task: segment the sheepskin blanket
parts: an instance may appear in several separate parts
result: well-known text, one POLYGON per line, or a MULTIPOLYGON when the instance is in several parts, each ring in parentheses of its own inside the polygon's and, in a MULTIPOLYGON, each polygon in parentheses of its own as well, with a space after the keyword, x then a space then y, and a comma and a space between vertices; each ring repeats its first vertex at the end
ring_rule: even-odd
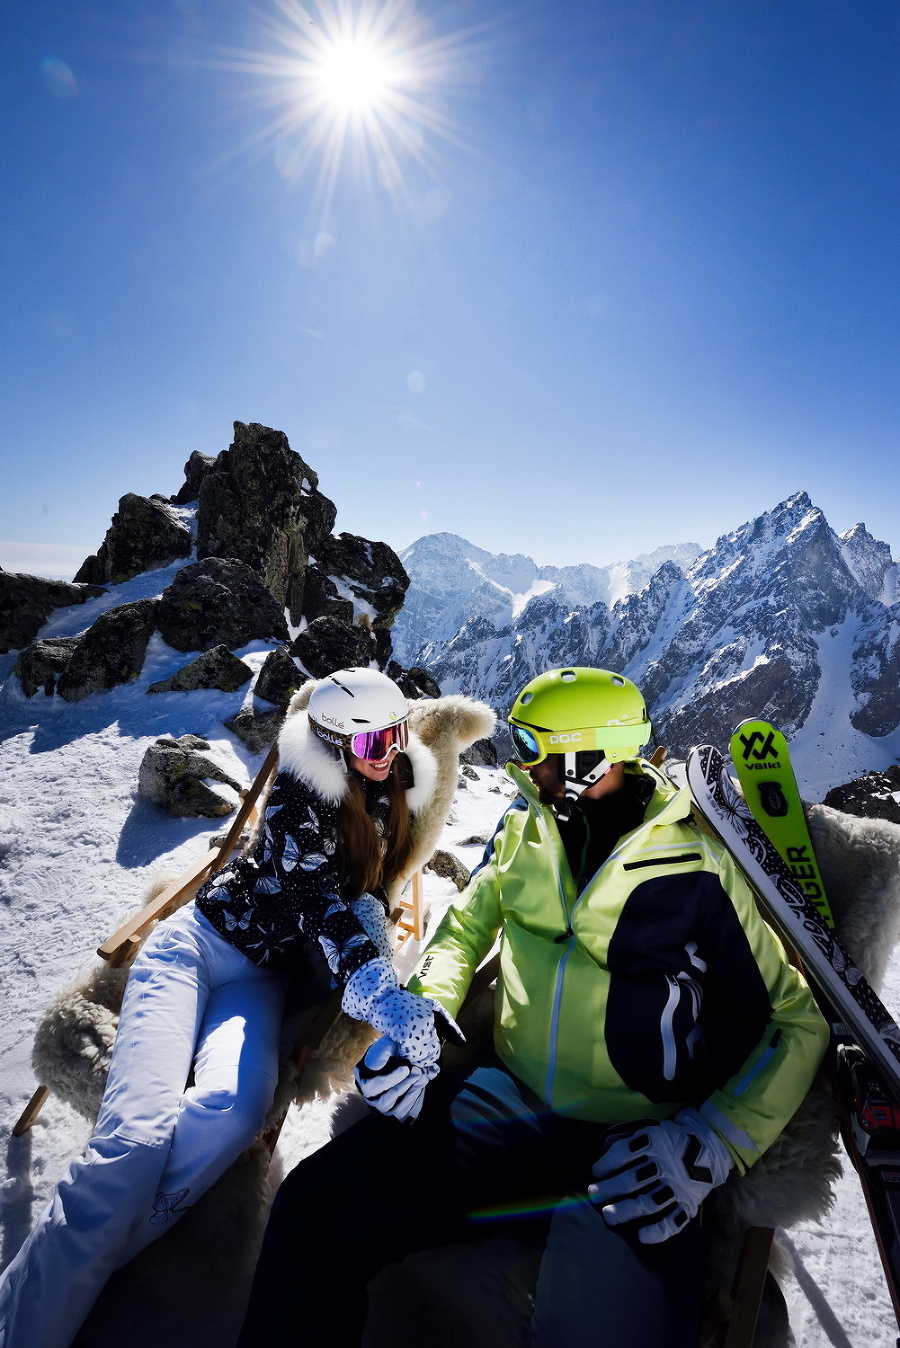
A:
MULTIPOLYGON (((209 1304, 202 1318, 210 1343, 226 1348, 234 1340, 264 1224, 271 1190, 267 1147, 257 1141, 174 1229, 113 1278, 78 1341, 87 1347, 106 1340, 90 1331, 105 1322, 121 1330, 134 1321, 124 1340, 138 1346, 150 1301, 163 1323, 185 1305, 209 1304)), ((427 1341, 437 1348, 526 1348, 540 1250, 512 1230, 463 1245, 419 1253, 381 1275, 372 1286, 372 1312, 365 1342, 371 1348, 387 1348, 403 1341, 427 1341)), ((749 1226, 789 1227, 797 1221, 822 1218, 832 1202, 832 1184, 839 1171, 834 1106, 824 1081, 817 1081, 785 1132, 744 1178, 731 1178, 706 1206, 711 1250, 710 1287, 731 1285, 744 1231, 749 1226)), ((852 817, 818 804, 808 809, 810 828, 840 934, 865 975, 877 988, 900 933, 900 825, 852 817)), ((95 1117, 102 1094, 127 970, 99 965, 87 979, 58 996, 39 1027, 33 1056, 37 1077, 89 1119, 95 1117)), ((484 734, 488 710, 463 698, 445 698, 413 706, 414 728, 439 759, 439 789, 427 818, 418 822, 415 868, 430 858, 455 790, 458 751, 484 734)), ((297 1075, 290 1051, 297 1024, 286 1023, 283 1072, 270 1119, 276 1123, 290 1101, 311 1102, 351 1088, 353 1066, 370 1040, 367 1028, 340 1015, 297 1075)), ((764 1303, 755 1343, 761 1348, 778 1348, 792 1342, 778 1291, 764 1303)), ((490 997, 470 1012, 470 1032, 479 1018, 486 1029, 490 1021, 490 997)), ((193 1341, 201 1348, 207 1341, 205 1333, 193 1341)))

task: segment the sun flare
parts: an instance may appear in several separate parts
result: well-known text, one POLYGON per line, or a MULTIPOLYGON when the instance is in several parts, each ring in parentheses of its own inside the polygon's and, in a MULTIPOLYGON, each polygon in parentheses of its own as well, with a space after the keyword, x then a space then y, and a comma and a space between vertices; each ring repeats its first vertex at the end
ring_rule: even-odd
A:
POLYGON ((295 0, 274 0, 278 15, 266 21, 268 52, 241 55, 230 68, 258 76, 258 97, 274 114, 247 149, 270 150, 282 177, 300 180, 312 169, 316 176, 315 208, 325 217, 340 180, 351 175, 377 186, 401 201, 416 170, 424 170, 432 186, 439 176, 440 144, 466 145, 459 126, 446 113, 442 99, 450 87, 470 81, 474 55, 482 40, 472 32, 437 38, 431 35, 413 0, 313 0, 307 7, 295 0))

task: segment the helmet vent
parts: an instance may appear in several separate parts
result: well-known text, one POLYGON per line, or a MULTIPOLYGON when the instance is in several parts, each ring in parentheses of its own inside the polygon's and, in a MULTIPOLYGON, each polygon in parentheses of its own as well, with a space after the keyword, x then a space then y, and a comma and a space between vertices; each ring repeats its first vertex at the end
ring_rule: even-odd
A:
POLYGON ((521 696, 521 701, 523 705, 527 705, 532 699, 534 695, 530 692, 526 692, 521 696))
POLYGON ((612 674, 611 682, 617 687, 621 687, 625 685, 625 681, 622 676, 617 674, 612 674))
POLYGON ((567 682, 575 681, 576 675, 572 669, 568 670, 562 671, 561 676, 562 681, 567 682))

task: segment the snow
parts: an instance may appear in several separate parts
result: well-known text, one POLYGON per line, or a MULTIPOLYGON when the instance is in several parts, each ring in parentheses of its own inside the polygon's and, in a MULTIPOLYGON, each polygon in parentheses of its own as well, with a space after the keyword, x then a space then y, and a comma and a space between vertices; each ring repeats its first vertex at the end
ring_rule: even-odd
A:
POLYGON ((842 625, 828 630, 817 641, 821 677, 809 715, 791 745, 792 759, 802 795, 808 800, 821 800, 830 788, 870 771, 882 771, 900 760, 900 729, 882 737, 872 737, 854 729, 846 717, 854 646, 858 638, 859 618, 851 612, 842 625))
MULTIPOLYGON (((11 673, 13 656, 0 657, 0 932, 5 997, 0 1023, 0 1144, 7 1163, 0 1176, 0 1224, 3 1263, 11 1259, 69 1160, 87 1141, 88 1124, 52 1096, 29 1134, 12 1140, 11 1128, 35 1087, 29 1056, 34 1027, 52 994, 95 961, 94 950, 126 913, 138 907, 151 876, 181 871, 203 852, 223 821, 171 819, 134 795, 143 750, 159 735, 194 732, 210 740, 213 756, 238 781, 249 782, 260 764, 221 724, 250 695, 200 691, 147 697, 146 684, 172 672, 192 657, 168 649, 157 636, 151 643, 144 672, 134 684, 69 705, 56 698, 25 699, 11 673)), ((852 1174, 844 1174, 832 1213, 824 1224, 804 1223, 778 1239, 796 1268, 784 1285, 799 1348, 819 1348, 824 1344, 893 1348, 896 1330, 862 1200, 852 1174)), ((479 768, 458 792, 441 842, 471 869, 481 857, 483 842, 491 833, 513 789, 502 771, 479 768)), ((336 1110, 328 1103, 305 1110, 302 1136, 296 1110, 290 1114, 272 1165, 278 1176, 352 1117, 354 1105, 336 1110)), ((83 630, 102 608, 160 591, 171 579, 170 568, 115 588, 91 604, 57 613, 44 631, 58 635, 83 630)), ((431 908, 429 930, 457 894, 451 883, 426 872, 424 890, 431 908)), ((846 676, 846 667, 834 660, 812 711, 823 725, 829 714, 831 693, 846 676)), ((191 1343, 195 1328, 186 1320, 171 1325, 170 1348, 191 1343)), ((889 1005, 900 1005, 900 964, 894 961, 885 995, 889 1005)), ((269 647, 258 641, 237 654, 258 667, 269 647)), ((815 746, 801 760, 801 776, 809 786, 815 746)), ((845 746, 854 764, 870 752, 871 745, 845 746)), ((407 972, 418 953, 410 942, 400 956, 407 972)), ((839 644, 849 660, 852 631, 839 644)), ((852 774, 829 772, 829 783, 852 774)))

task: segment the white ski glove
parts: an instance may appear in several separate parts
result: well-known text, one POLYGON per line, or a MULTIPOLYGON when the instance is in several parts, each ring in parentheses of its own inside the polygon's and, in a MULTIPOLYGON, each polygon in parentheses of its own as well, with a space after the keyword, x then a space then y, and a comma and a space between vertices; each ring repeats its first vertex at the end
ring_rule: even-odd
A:
POLYGON ((397 1054, 411 1066, 420 1067, 429 1079, 438 1074, 442 1037, 463 1044, 464 1038, 452 1018, 433 1000, 409 992, 400 986, 395 972, 388 959, 378 958, 369 961, 354 972, 346 984, 342 998, 342 1009, 353 1018, 366 1021, 381 1034, 393 1040, 397 1054))
POLYGON ((371 1046, 355 1070, 356 1085, 366 1102, 385 1116, 404 1122, 414 1120, 421 1110, 429 1077, 421 1067, 412 1066, 398 1055, 396 1043, 387 1036, 382 1036, 371 1046))
POLYGON ((726 1179, 734 1162, 724 1142, 695 1109, 684 1109, 668 1121, 641 1120, 607 1129, 605 1152, 592 1168, 596 1182, 588 1187, 588 1196, 610 1227, 635 1230, 642 1244, 662 1243, 683 1228, 695 1216, 704 1198, 726 1179))

